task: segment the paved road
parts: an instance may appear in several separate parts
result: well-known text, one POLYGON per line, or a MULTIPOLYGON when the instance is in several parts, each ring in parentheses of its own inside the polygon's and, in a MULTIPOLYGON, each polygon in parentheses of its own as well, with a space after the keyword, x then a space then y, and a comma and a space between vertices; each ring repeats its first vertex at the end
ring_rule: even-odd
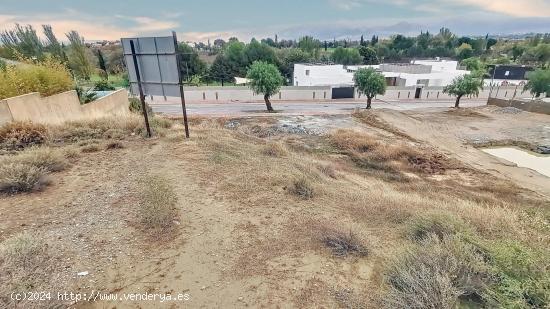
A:
MULTIPOLYGON (((362 101, 331 101, 327 102, 276 102, 272 103, 278 115, 305 115, 328 114, 345 114, 349 113, 356 108, 364 108, 367 104, 362 101)), ((265 103, 252 103, 233 102, 229 103, 197 103, 187 104, 188 115, 211 116, 263 116, 268 115, 265 111, 265 103)), ((373 101, 372 108, 384 108, 402 110, 432 107, 450 107, 454 105, 454 101, 437 101, 433 100, 425 101, 383 101, 373 101)), ((173 101, 166 103, 151 103, 154 112, 177 116, 181 115, 181 103, 173 103, 173 101)), ((463 100, 460 106, 467 107, 486 105, 486 100, 474 99, 476 100, 463 100)))

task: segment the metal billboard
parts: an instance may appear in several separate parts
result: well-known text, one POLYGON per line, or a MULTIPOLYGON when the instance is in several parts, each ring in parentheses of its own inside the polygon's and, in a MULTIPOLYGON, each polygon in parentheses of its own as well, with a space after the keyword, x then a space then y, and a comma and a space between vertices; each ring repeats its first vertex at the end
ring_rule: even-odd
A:
POLYGON ((176 34, 172 31, 172 36, 160 37, 121 38, 123 49, 124 59, 128 70, 130 86, 130 90, 133 95, 139 95, 142 105, 142 110, 148 135, 151 136, 145 100, 145 95, 171 97, 181 96, 182 106, 186 137, 189 138, 189 133, 187 116, 180 64, 181 55, 178 51, 176 34))
POLYGON ((146 95, 176 97, 180 95, 179 82, 178 62, 174 38, 170 36, 168 37, 123 38, 122 43, 124 54, 124 58, 127 65, 129 76, 131 93, 135 95, 139 95, 137 76, 131 48, 131 42, 134 41, 135 53, 140 74, 143 93, 146 95))

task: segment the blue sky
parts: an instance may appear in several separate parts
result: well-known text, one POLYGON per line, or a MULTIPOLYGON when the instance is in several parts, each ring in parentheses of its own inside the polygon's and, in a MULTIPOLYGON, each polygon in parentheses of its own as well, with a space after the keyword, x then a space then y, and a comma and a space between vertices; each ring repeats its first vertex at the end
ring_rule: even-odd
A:
POLYGON ((114 0, 0 0, 0 29, 11 28, 14 23, 31 24, 38 27, 42 24, 51 24, 59 35, 73 29, 79 31, 87 40, 104 39, 117 39, 124 36, 166 34, 173 30, 177 31, 179 38, 191 41, 203 41, 220 37, 225 38, 236 36, 244 40, 272 36, 276 33, 282 38, 296 38, 309 34, 325 39, 335 38, 355 38, 361 34, 386 36, 395 33, 415 34, 422 30, 436 31, 442 26, 448 26, 454 33, 464 34, 550 32, 550 0, 329 0, 273 0, 269 1, 237 0, 211 0, 207 1, 187 0, 118 1, 114 0))

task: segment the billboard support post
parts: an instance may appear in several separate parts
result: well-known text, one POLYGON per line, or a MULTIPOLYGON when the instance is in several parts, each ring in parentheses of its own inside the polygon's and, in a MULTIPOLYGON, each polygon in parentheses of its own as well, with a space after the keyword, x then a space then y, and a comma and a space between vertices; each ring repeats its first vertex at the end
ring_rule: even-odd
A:
POLYGON ((142 109, 143 114, 148 137, 152 136, 148 118, 146 105, 145 100, 145 98, 141 82, 141 78, 135 50, 134 41, 130 39, 130 44, 132 56, 134 64, 134 67, 136 75, 140 98, 142 109))
POLYGON ((172 37, 173 35, 175 49, 177 57, 177 66, 179 83, 180 93, 181 102, 183 115, 183 119, 185 130, 186 139, 190 137, 189 132, 188 121, 186 107, 185 97, 183 85, 183 80, 181 74, 181 55, 178 51, 178 46, 176 33, 172 31, 172 37))

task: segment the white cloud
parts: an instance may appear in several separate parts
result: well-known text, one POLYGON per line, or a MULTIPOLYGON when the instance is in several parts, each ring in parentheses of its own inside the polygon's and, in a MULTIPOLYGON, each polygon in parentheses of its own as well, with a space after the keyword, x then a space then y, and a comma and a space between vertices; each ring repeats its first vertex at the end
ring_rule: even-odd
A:
POLYGON ((361 6, 362 5, 362 1, 358 0, 328 0, 329 4, 338 9, 347 11, 361 6))
POLYGON ((449 2, 474 6, 481 8, 487 11, 505 14, 516 17, 550 17, 550 1, 546 0, 450 0, 449 2))

